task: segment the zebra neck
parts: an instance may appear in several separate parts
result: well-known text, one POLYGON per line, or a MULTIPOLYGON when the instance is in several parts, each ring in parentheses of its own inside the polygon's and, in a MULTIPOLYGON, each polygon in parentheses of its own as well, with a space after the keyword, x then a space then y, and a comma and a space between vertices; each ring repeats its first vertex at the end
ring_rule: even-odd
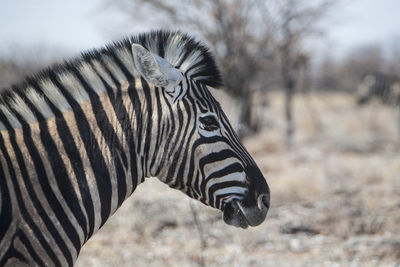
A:
MULTIPOLYGON (((83 228, 77 230, 81 244, 95 233, 144 179, 146 172, 144 166, 148 156, 145 152, 148 148, 144 143, 152 137, 146 129, 151 126, 152 103, 147 84, 143 85, 141 80, 122 75, 122 71, 117 75, 110 75, 119 71, 101 72, 100 66, 94 72, 96 64, 93 60, 90 66, 82 63, 79 72, 64 72, 54 73, 27 86, 24 90, 25 97, 18 90, 8 92, 7 101, 0 101, 0 136, 6 146, 2 154, 6 154, 17 169, 25 169, 24 173, 5 174, 9 181, 14 180, 22 184, 29 182, 39 195, 38 199, 43 199, 43 208, 48 209, 55 219, 59 217, 56 205, 60 205, 71 211, 75 219, 70 218, 72 225, 77 225, 74 220, 83 228), (48 197, 50 188, 53 192, 59 204, 48 197)), ((57 225, 61 221, 53 221, 57 225)), ((106 65, 110 68, 111 61, 106 65)))

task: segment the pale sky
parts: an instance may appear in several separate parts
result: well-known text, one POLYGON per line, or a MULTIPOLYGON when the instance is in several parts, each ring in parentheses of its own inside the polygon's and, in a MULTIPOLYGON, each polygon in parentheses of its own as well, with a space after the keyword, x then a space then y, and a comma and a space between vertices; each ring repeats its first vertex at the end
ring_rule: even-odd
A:
POLYGON ((385 48, 392 46, 395 41, 400 45, 400 0, 342 0, 332 12, 332 22, 327 29, 329 41, 333 46, 331 49, 337 49, 338 53, 342 54, 358 46, 366 44, 368 45, 375 44, 381 45, 385 48))
MULTIPOLYGON (((118 18, 118 14, 107 11, 99 12, 101 0, 71 0, 67 1, 51 0, 32 1, 12 0, 0 0, 0 54, 4 55, 11 51, 15 53, 15 49, 21 49, 43 45, 47 47, 55 47, 64 48, 71 52, 97 47, 109 41, 111 34, 104 30, 108 22, 118 18)), ((333 53, 340 55, 359 45, 366 44, 381 44, 389 47, 396 38, 400 40, 400 0, 342 0, 340 4, 333 10, 327 31, 328 40, 326 44, 333 53)), ((132 33, 132 29, 126 29, 126 35, 132 33)), ((119 28, 120 32, 125 30, 119 28)))

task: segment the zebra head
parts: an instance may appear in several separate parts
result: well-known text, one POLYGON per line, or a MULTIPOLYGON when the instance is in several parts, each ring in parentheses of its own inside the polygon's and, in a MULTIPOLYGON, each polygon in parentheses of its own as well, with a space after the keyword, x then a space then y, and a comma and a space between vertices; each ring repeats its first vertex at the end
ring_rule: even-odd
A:
POLYGON ((366 75, 359 85, 356 92, 357 104, 365 104, 373 98, 379 99, 384 103, 393 105, 397 105, 400 101, 400 81, 397 77, 390 75, 385 74, 378 72, 373 72, 366 75))
POLYGON ((215 62, 206 48, 189 37, 178 33, 164 36, 161 50, 160 44, 151 46, 147 40, 132 45, 133 62, 138 73, 163 96, 160 101, 162 117, 160 121, 170 125, 171 132, 167 132, 167 127, 160 126, 165 144, 159 144, 158 154, 159 164, 149 171, 151 175, 159 178, 170 186, 180 190, 189 196, 200 201, 205 204, 223 211, 223 219, 228 224, 244 228, 258 225, 264 221, 270 204, 270 191, 265 179, 254 161, 237 137, 221 107, 212 95, 208 87, 215 87, 221 84, 221 79, 215 62))

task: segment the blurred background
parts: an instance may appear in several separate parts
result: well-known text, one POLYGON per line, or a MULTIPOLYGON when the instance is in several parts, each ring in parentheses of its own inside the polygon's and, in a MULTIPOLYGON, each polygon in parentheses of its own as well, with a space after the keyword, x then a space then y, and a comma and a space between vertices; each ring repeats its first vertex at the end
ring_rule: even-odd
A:
POLYGON ((243 230, 224 225, 219 212, 194 201, 152 178, 145 182, 96 235, 83 248, 76 266, 373 266, 400 266, 400 23, 399 18, 400 2, 396 0, 364 0, 344 1, 322 0, 142 0, 37 1, 4 0, 0 4, 0 88, 7 87, 47 65, 78 55, 80 51, 98 47, 125 36, 153 29, 178 29, 189 33, 210 46, 224 75, 225 87, 214 92, 243 141, 263 172, 271 188, 272 206, 266 221, 260 227, 243 230))

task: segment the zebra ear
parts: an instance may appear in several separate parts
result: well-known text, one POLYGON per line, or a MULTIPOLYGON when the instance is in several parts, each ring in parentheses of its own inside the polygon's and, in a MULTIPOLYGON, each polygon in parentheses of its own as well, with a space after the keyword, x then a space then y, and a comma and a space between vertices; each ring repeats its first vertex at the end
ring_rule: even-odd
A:
POLYGON ((134 43, 132 46, 132 53, 135 67, 146 80, 152 84, 157 87, 164 87, 170 93, 174 93, 175 87, 182 79, 182 75, 180 72, 164 59, 154 54, 150 53, 147 49, 142 46, 138 44, 134 43))

